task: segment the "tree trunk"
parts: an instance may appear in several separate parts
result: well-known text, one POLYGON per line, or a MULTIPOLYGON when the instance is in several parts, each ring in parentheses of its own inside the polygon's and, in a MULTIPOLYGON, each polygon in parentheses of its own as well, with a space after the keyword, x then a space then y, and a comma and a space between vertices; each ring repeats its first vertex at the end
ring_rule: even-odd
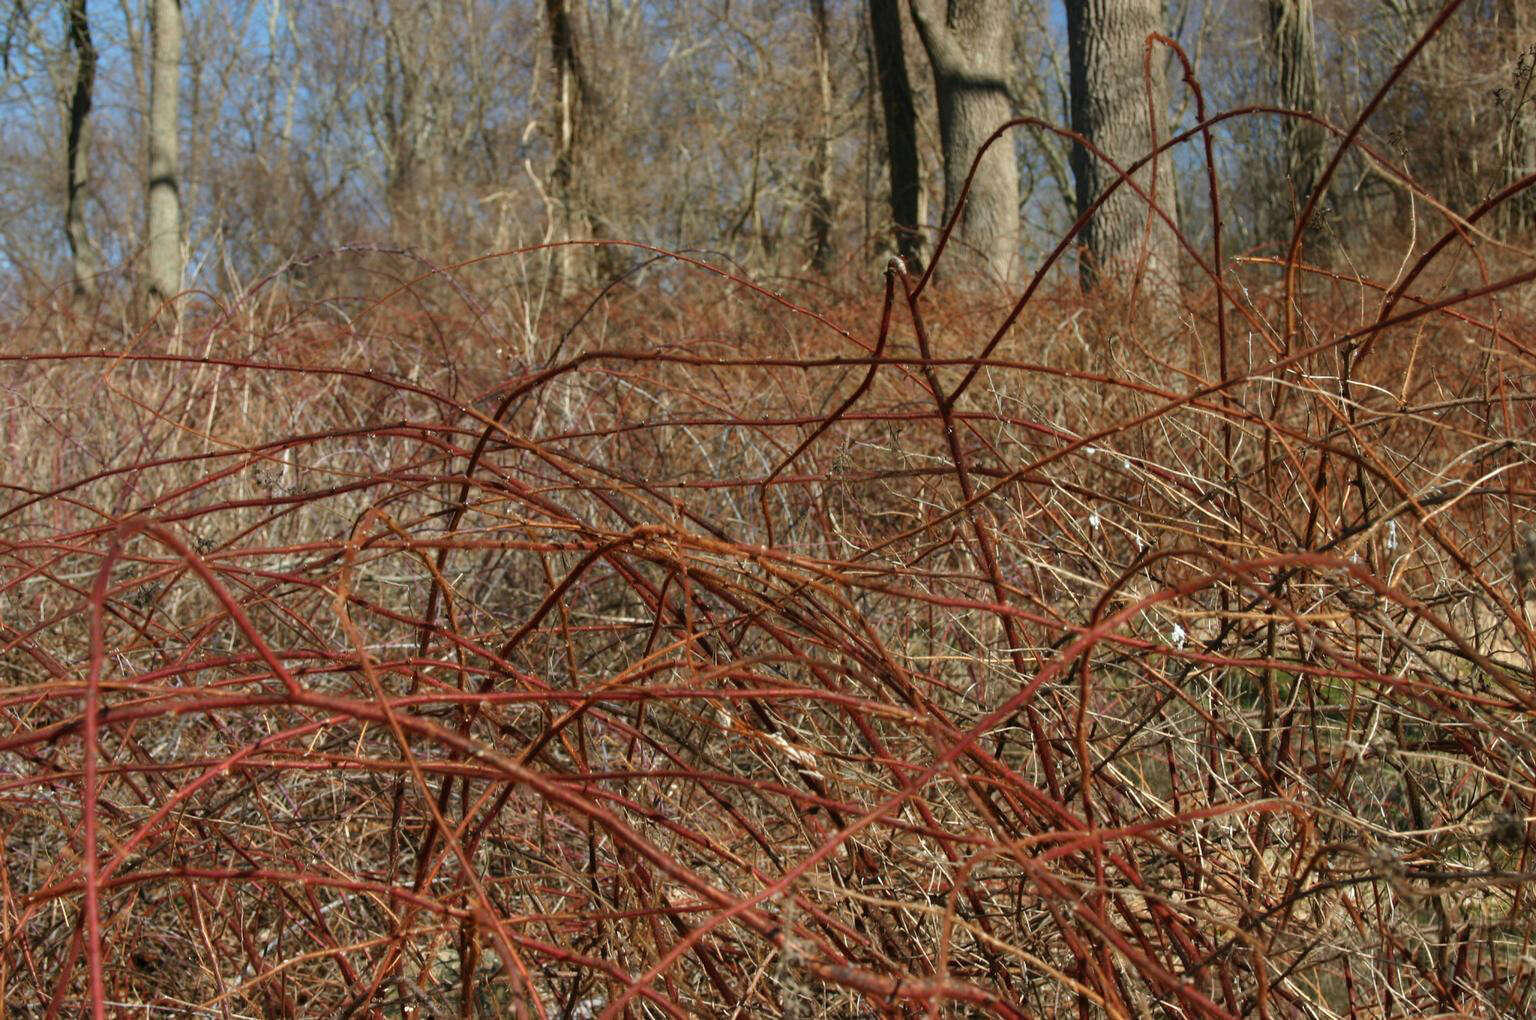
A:
POLYGON ((446 153, 458 115, 452 98, 463 82, 446 83, 459 59, 449 53, 455 43, 446 24, 447 4, 390 4, 374 29, 384 40, 377 98, 372 103, 371 117, 381 138, 386 168, 385 195, 394 234, 413 243, 442 236, 439 197, 446 153))
POLYGON ((92 104, 97 55, 90 33, 86 0, 71 0, 68 10, 69 34, 77 59, 74 87, 68 114, 67 135, 67 198, 65 229, 70 250, 74 295, 81 298, 93 297, 96 292, 97 252, 88 234, 84 207, 89 188, 88 119, 92 104))
POLYGON ((152 0, 152 73, 149 115, 148 197, 147 202, 148 295, 151 301, 163 301, 181 293, 182 271, 178 162, 179 79, 182 44, 182 16, 180 0, 152 0))
POLYGON ((923 250, 919 204, 922 192, 918 146, 917 117, 914 95, 905 62, 900 0, 868 0, 869 13, 884 125, 889 175, 889 204, 897 251, 906 261, 910 271, 916 273, 922 270, 923 250))
MULTIPOLYGON (((586 84, 578 54, 572 21, 567 0, 546 0, 546 11, 555 78, 556 124, 553 168, 551 174, 551 225, 553 242, 566 242, 589 234, 581 209, 578 152, 578 143, 582 133, 580 121, 586 84)), ((586 268, 591 261, 584 249, 567 245, 554 249, 554 285, 557 293, 567 296, 591 283, 586 268)))
POLYGON ((833 249, 832 243, 833 213, 831 150, 832 95, 830 61, 830 33, 825 0, 810 0, 813 29, 814 60, 817 79, 819 107, 813 154, 808 172, 809 250, 811 265, 819 273, 827 272, 831 264, 833 249))
MULTIPOLYGON (((1289 109, 1316 114, 1318 107, 1319 90, 1312 0, 1269 0, 1268 6, 1271 41, 1276 61, 1279 105, 1289 109)), ((1325 132, 1318 124, 1286 117, 1282 124, 1286 161, 1286 172, 1294 199, 1287 209, 1289 215, 1281 226, 1287 230, 1307 201, 1323 169, 1325 132)))
MULTIPOLYGON (((1501 0, 1499 12, 1500 28, 1514 50, 1510 72, 1506 77, 1507 85, 1496 92, 1500 115, 1504 120, 1501 143, 1503 154, 1503 184, 1508 186, 1536 171, 1536 19, 1529 7, 1529 0, 1501 0)), ((1529 188, 1508 200, 1500 213, 1505 236, 1519 243, 1528 237, 1531 229, 1536 226, 1536 188, 1529 188)))
POLYGON ((391 9, 384 29, 384 65, 381 77, 381 118, 384 130, 387 171, 385 193, 393 230, 402 236, 413 226, 419 227, 414 206, 418 187, 417 172, 424 153, 423 105, 422 71, 416 59, 415 47, 422 25, 408 12, 391 9))
MULTIPOLYGON (((1162 29, 1160 0, 1066 0, 1072 127, 1123 169, 1149 153, 1157 142, 1166 140, 1167 97, 1161 52, 1154 52, 1151 62, 1150 103, 1143 68, 1147 36, 1162 29)), ((1103 272, 1131 270, 1165 282, 1176 279, 1178 243, 1175 236, 1126 183, 1122 185, 1089 222, 1082 236, 1087 253, 1082 265, 1084 286, 1092 286, 1103 272)), ((1080 145, 1073 145, 1072 160, 1078 210, 1080 216, 1118 176, 1080 145)), ((1131 178, 1177 223, 1172 161, 1165 155, 1142 169, 1131 178)))
MULTIPOLYGON (((945 217, 952 216, 974 158, 989 135, 1012 116, 1007 86, 1012 64, 1010 5, 1006 0, 950 0, 946 9, 936 0, 911 0, 910 7, 934 72, 938 98, 941 143, 945 170, 945 217)), ((990 270, 1007 280, 1011 273, 1019 242, 1019 173, 1012 139, 1004 139, 993 145, 976 172, 959 219, 955 242, 981 259, 990 270)))

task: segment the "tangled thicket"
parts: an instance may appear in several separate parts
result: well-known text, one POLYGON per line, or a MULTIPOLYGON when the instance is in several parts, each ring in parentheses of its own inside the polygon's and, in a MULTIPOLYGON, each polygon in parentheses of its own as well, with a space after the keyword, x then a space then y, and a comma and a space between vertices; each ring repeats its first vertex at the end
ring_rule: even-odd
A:
POLYGON ((382 253, 345 252, 370 296, 301 304, 271 282, 231 305, 135 333, 37 306, 12 318, 3 402, 6 467, 0 511, 0 975, 7 1007, 56 1015, 147 1006, 207 1015, 875 1016, 886 1015, 1523 1016, 1531 1009, 1536 913, 1529 908, 1536 723, 1528 585, 1536 571, 1532 476, 1529 260, 1455 221, 1383 277, 1247 261, 1204 290, 1160 282, 1121 302, 1031 290, 1018 305, 904 274, 810 308, 689 259, 654 260, 609 289, 567 306, 492 284, 538 252, 445 270, 382 253))

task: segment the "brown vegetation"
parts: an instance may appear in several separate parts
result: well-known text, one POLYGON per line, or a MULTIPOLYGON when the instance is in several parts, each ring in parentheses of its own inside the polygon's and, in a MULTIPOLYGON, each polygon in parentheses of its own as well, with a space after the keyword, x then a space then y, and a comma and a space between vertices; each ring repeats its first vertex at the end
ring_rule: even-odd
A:
MULTIPOLYGON (((1534 1003, 1536 756, 1533 485, 1531 253, 1510 212, 1527 176, 1455 204, 1353 123, 1331 132, 1351 153, 1317 181, 1319 203, 1349 164, 1400 190, 1413 218, 1357 245, 1336 210, 1297 234, 1289 257, 1225 254, 1181 208, 1180 271, 1135 282, 1103 272, 1089 296, 1053 265, 1074 247, 1066 233, 1021 290, 956 270, 940 233, 923 272, 829 273, 769 286, 730 259, 628 244, 532 245, 450 264, 374 243, 310 252, 222 300, 184 298, 148 323, 108 286, 90 304, 39 291, 7 312, 0 400, 0 1005, 27 1015, 706 1017, 1528 1016, 1534 1003)), ((575 230, 594 138, 572 131, 561 234, 575 230)), ((1198 127, 1172 143, 1196 150, 1208 216, 1225 186, 1198 127)), ((1384 70, 1386 111, 1419 82, 1407 58, 1384 70)), ((445 168, 428 160, 391 198, 404 211, 445 168)), ((828 220, 811 218, 793 257, 815 256, 828 220)), ((806 206, 825 216, 818 154, 806 206)))

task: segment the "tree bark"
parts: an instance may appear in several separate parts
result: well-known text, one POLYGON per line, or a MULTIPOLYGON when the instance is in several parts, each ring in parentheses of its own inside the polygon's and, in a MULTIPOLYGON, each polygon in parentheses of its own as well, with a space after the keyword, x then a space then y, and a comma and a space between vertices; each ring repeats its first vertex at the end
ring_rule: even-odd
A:
POLYGON ((913 91, 906 67, 902 29, 900 0, 868 0, 871 33, 882 108, 889 177, 889 205, 897 252, 906 260, 909 270, 914 273, 922 271, 923 249, 919 203, 922 192, 918 144, 917 117, 913 91))
MULTIPOLYGON (((1167 97, 1161 52, 1152 54, 1149 103, 1143 60, 1147 36, 1162 29, 1160 0, 1066 0, 1070 71, 1072 127, 1123 169, 1150 152, 1156 142, 1166 141, 1167 97)), ((1178 242, 1175 236, 1128 184, 1124 184, 1100 207, 1082 234, 1086 255, 1081 264, 1085 288, 1094 286, 1102 273, 1132 270, 1166 282, 1176 279, 1178 242)), ((1080 216, 1118 176, 1082 146, 1074 144, 1071 159, 1076 187, 1077 208, 1080 216)), ((1172 161, 1166 155, 1139 171, 1131 178, 1177 223, 1172 161)))
MULTIPOLYGON (((1312 0, 1269 0, 1268 7, 1271 42, 1276 61, 1279 105, 1293 110, 1316 114, 1318 108, 1319 90, 1312 0)), ((1286 117, 1282 123, 1287 175, 1294 201, 1288 204, 1286 222, 1280 225, 1289 229, 1295 215, 1304 207, 1323 169, 1325 132, 1318 124, 1286 117)))
MULTIPOLYGON (((1512 184, 1536 171, 1536 17, 1529 8, 1529 0, 1501 0, 1498 14, 1501 29, 1515 51, 1506 85, 1497 92, 1499 111, 1504 120, 1501 142, 1503 161, 1502 171, 1505 185, 1512 184)), ((1500 213, 1505 235, 1513 240, 1525 239, 1536 224, 1536 188, 1529 188, 1508 200, 1500 213)))
POLYGON ((830 31, 825 0, 809 0, 812 20, 814 56, 819 102, 817 125, 812 157, 808 172, 809 250, 811 266, 819 273, 827 272, 832 262, 833 194, 831 157, 832 99, 830 56, 830 31))
POLYGON ((147 216, 147 238, 148 260, 147 289, 150 301, 163 301, 181 293, 182 267, 178 170, 179 152, 179 85, 182 44, 182 16, 180 0, 152 0, 152 73, 148 123, 149 137, 147 216))
MULTIPOLYGON (((587 87, 578 53, 573 25, 567 0, 546 0, 546 13, 555 80, 556 123, 554 160, 551 175, 551 218, 552 240, 558 243, 572 240, 590 233, 581 210, 578 146, 582 131, 583 100, 587 87)), ((591 260, 582 248, 566 245, 554 249, 554 284, 557 294, 568 296, 591 283, 587 269, 591 260)))
POLYGON ((397 234, 420 234, 426 224, 422 224, 422 198, 424 165, 433 162, 434 136, 432 100, 429 78, 438 70, 431 66, 436 41, 441 33, 437 8, 390 8, 382 32, 384 39, 384 64, 381 77, 380 118, 383 130, 387 171, 385 189, 392 225, 397 234))
POLYGON ((88 123, 92 104, 97 55, 90 33, 86 0, 71 0, 68 10, 69 35, 77 60, 73 92, 68 114, 67 135, 67 201, 65 219, 65 230, 71 254, 73 290, 76 297, 87 298, 95 295, 98 253, 89 236, 84 207, 89 190, 88 123))
MULTIPOLYGON (((986 139, 1012 116, 1007 85, 1013 63, 1008 0, 950 0, 946 9, 936 0, 910 0, 910 7, 935 75, 945 175, 945 219, 953 215, 972 162, 986 139)), ((961 248, 979 257, 991 271, 1007 280, 1011 273, 1019 242, 1019 174, 1012 139, 1004 139, 994 144, 978 167, 960 216, 955 239, 961 248)))

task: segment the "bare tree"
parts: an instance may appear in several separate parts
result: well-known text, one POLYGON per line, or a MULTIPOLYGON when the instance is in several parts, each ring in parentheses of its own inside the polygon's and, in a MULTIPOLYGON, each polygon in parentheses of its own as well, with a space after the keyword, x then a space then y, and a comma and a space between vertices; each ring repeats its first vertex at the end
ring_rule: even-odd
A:
POLYGON ((832 238, 833 221, 832 140, 832 91, 830 57, 830 33, 826 0, 809 0, 813 31, 813 51, 817 83, 818 115, 812 156, 808 174, 809 246, 811 266, 819 272, 826 272, 830 266, 833 251, 832 238))
POLYGON ((365 99, 369 124, 384 165, 384 196, 393 232, 415 244, 438 228, 434 192, 438 189, 456 113, 455 106, 462 83, 453 81, 450 68, 455 35, 448 24, 450 6, 434 2, 393 3, 375 9, 373 30, 382 43, 376 80, 378 85, 365 99))
MULTIPOLYGON (((553 61, 556 122, 554 160, 550 176, 552 241, 570 241, 590 232, 582 212, 579 147, 584 128, 581 122, 589 89, 578 52, 573 23, 567 0, 546 0, 547 25, 553 61)), ((558 293, 569 294, 589 283, 585 268, 590 261, 581 250, 570 245, 555 249, 555 284, 558 293)))
MULTIPOLYGON (((1515 53, 1505 79, 1494 92, 1502 121, 1499 142, 1503 157, 1503 184, 1512 184, 1536 171, 1536 15, 1531 10, 1528 0, 1500 0, 1498 12, 1499 30, 1513 45, 1515 53)), ((1536 222, 1536 188, 1529 188, 1509 200, 1502 212, 1503 227, 1509 237, 1525 236, 1536 222)))
POLYGON ((74 294, 79 297, 93 296, 96 290, 97 252, 88 232, 84 208, 89 186, 88 128, 93 96, 97 54, 90 32, 86 0, 70 0, 67 12, 70 41, 76 55, 76 66, 67 124, 67 196, 65 230, 70 250, 74 294))
POLYGON ((182 16, 180 0, 153 0, 151 15, 152 74, 148 124, 149 153, 146 239, 148 252, 147 292, 151 301, 162 301, 180 293, 182 276, 179 176, 179 84, 182 43, 182 16))
MULTIPOLYGON (((1160 0, 1066 0, 1072 127, 1123 169, 1146 155, 1166 136, 1166 88, 1160 54, 1150 61, 1150 81, 1144 74, 1144 52, 1148 35, 1161 30, 1160 0)), ((1085 286, 1094 284, 1098 274, 1111 268, 1144 270, 1154 278, 1172 279, 1176 268, 1177 238, 1128 185, 1122 185, 1091 219, 1082 235, 1088 254, 1082 265, 1085 286)), ((1080 216, 1117 177, 1111 169, 1078 144, 1071 153, 1080 216)), ((1131 179, 1177 222, 1171 159, 1165 156, 1157 160, 1155 176, 1149 163, 1131 179)))
MULTIPOLYGON (((1012 60, 1011 6, 1006 0, 910 0, 910 8, 935 75, 945 175, 945 217, 952 215, 973 160, 988 136, 1012 116, 1008 89, 1012 60)), ((978 167, 960 217, 957 239, 961 246, 979 255, 995 273, 1007 277, 1017 253, 1019 238, 1019 172, 1011 139, 995 143, 978 167)))
MULTIPOLYGON (((1268 0, 1268 10, 1271 44, 1275 55, 1279 104, 1289 109, 1315 114, 1318 109, 1319 88, 1312 0, 1268 0)), ((1325 133, 1318 124, 1287 117, 1282 123, 1287 174, 1295 201, 1287 206, 1299 211, 1305 204, 1323 169, 1325 133)))
POLYGON ((867 0, 883 118, 889 181, 889 206, 897 250, 913 271, 921 270, 922 256, 921 215, 920 204, 922 196, 918 143, 917 116, 913 90, 907 71, 902 28, 902 6, 899 0, 867 0))

